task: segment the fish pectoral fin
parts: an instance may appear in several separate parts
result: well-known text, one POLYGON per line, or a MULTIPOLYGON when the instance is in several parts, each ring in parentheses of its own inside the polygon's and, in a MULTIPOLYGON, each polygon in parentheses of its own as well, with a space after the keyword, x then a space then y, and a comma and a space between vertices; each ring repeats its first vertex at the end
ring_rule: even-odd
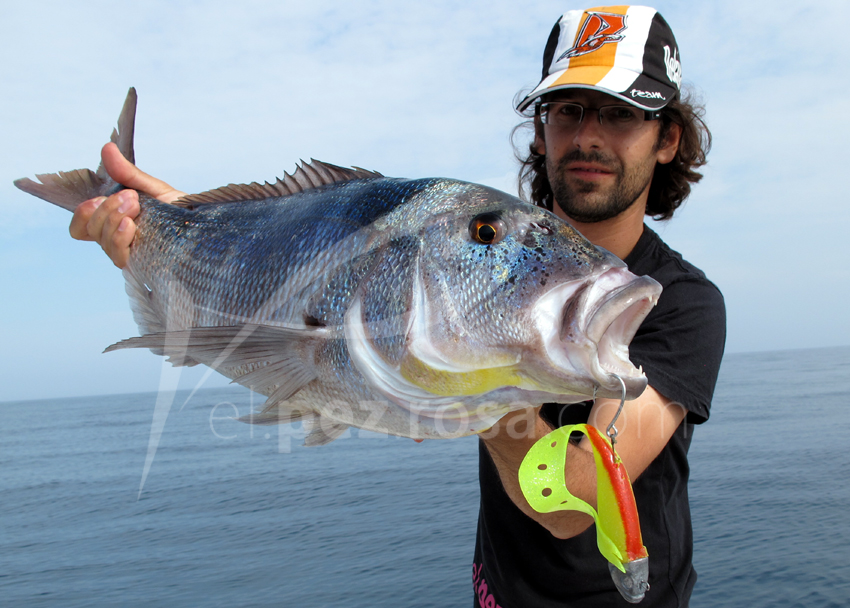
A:
POLYGON ((318 415, 311 420, 307 421, 307 425, 310 430, 306 436, 303 444, 308 447, 320 446, 329 443, 342 435, 349 427, 348 425, 336 422, 324 416, 318 415))
POLYGON ((125 348, 148 348, 159 354, 166 354, 173 365, 189 365, 200 362, 214 369, 247 367, 250 371, 237 376, 234 381, 255 391, 271 395, 267 403, 271 405, 286 400, 316 377, 313 355, 317 342, 326 338, 327 332, 322 328, 292 328, 252 324, 241 324, 232 326, 204 327, 150 334, 121 341, 108 347, 104 353, 125 348))

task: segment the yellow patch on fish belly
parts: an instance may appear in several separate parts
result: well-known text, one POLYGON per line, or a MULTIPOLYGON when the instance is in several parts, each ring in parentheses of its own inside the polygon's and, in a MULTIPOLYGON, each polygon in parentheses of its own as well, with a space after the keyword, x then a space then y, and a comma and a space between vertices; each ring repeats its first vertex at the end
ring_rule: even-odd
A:
POLYGON ((400 366, 400 373, 409 382, 434 394, 444 396, 474 395, 481 394, 507 386, 521 386, 528 383, 518 372, 516 366, 506 366, 480 369, 466 372, 456 372, 434 368, 416 357, 408 353, 402 360, 400 366))

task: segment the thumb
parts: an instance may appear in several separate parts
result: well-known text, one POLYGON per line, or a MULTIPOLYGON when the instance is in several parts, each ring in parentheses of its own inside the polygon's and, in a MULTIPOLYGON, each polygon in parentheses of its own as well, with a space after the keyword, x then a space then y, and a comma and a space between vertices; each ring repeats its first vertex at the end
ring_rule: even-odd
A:
POLYGON ((103 165, 109 175, 117 182, 131 189, 143 192, 164 202, 172 202, 185 194, 175 189, 165 182, 147 174, 123 157, 116 144, 110 142, 103 147, 101 153, 103 165))

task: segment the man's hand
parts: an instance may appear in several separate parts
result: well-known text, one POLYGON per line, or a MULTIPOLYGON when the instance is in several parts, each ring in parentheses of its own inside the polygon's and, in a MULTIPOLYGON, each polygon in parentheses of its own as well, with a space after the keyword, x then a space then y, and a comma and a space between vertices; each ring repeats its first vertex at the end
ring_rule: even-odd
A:
POLYGON ((186 194, 143 172, 124 158, 114 143, 107 143, 102 150, 102 160, 104 168, 115 181, 132 189, 122 191, 109 197, 100 197, 83 202, 76 209, 69 228, 71 236, 77 240, 96 241, 119 268, 126 266, 136 228, 134 220, 140 212, 139 199, 136 189, 169 204, 186 194))
MULTIPOLYGON (((561 511, 542 515, 533 510, 521 492, 518 481, 519 466, 530 448, 539 439, 553 429, 539 416, 539 408, 511 413, 505 416, 491 429, 480 435, 495 463, 504 487, 513 502, 527 515, 545 527, 557 538, 570 538, 582 532, 594 522, 590 516, 576 511, 561 511)), ((686 410, 663 396, 650 386, 635 400, 627 401, 616 425, 618 432, 616 449, 633 483, 661 452, 685 417, 686 410)), ((565 466, 565 484, 573 495, 596 507, 596 470, 591 447, 586 437, 577 445, 569 449, 565 466)), ((587 422, 604 434, 619 405, 619 399, 597 399, 587 422)))
MULTIPOLYGON (((582 532, 593 523, 592 516, 576 511, 558 511, 546 514, 537 513, 528 503, 520 488, 518 476, 519 467, 528 452, 537 441, 553 430, 539 415, 540 407, 509 413, 490 429, 478 435, 483 441, 497 469, 505 491, 520 510, 546 528, 557 538, 569 538, 582 532)), ((596 468, 591 449, 573 445, 569 448, 565 465, 566 486, 573 495, 596 507, 596 468)))

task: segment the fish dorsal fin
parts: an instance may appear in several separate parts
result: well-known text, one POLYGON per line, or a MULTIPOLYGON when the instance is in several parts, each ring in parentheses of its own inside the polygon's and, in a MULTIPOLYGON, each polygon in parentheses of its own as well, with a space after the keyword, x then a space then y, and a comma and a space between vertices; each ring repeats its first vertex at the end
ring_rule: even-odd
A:
POLYGON ((173 203, 178 206, 190 208, 202 204, 239 202, 249 200, 259 200, 267 198, 287 196, 326 185, 360 179, 371 179, 383 177, 380 173, 359 168, 345 168, 312 159, 310 163, 301 162, 293 174, 284 173, 284 179, 277 179, 275 183, 232 184, 202 193, 185 196, 173 203))

